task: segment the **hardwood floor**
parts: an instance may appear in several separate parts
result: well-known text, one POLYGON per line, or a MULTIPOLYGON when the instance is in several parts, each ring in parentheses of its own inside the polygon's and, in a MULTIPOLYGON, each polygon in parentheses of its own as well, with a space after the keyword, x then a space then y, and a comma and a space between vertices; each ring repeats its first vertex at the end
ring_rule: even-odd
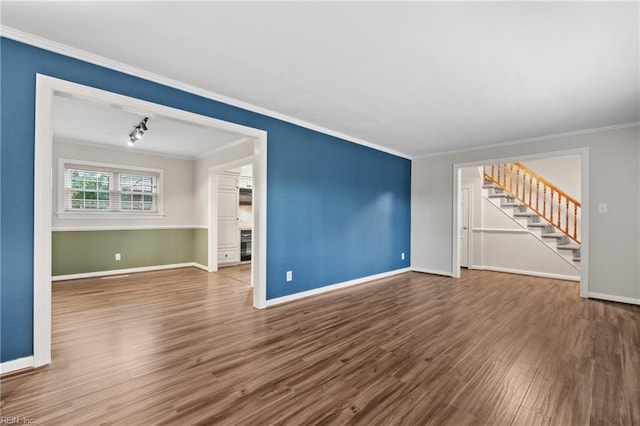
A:
POLYGON ((464 271, 460 280, 413 272, 261 311, 252 309, 247 265, 210 274, 193 268, 135 274, 122 278, 82 280, 53 284, 53 363, 45 368, 2 378, 1 401, 2 416, 31 418, 35 424, 65 425, 230 424, 253 425, 282 424, 347 424, 630 425, 640 425, 640 307, 578 298, 577 283, 481 271, 464 271))

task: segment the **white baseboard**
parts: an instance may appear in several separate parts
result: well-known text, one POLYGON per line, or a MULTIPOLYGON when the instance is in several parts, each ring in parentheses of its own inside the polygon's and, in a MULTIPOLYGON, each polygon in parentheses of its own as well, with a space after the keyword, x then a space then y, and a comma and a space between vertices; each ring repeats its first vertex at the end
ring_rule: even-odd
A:
POLYGON ((203 270, 207 272, 209 272, 209 268, 207 266, 194 262, 192 265, 192 266, 203 270))
POLYGON ((272 299, 268 299, 266 302, 266 307, 270 307, 313 296, 361 284, 380 279, 389 277, 411 271, 411 268, 404 268, 400 269, 364 277, 343 282, 321 287, 314 289, 293 294, 272 299))
POLYGON ((117 275, 152 271, 170 269, 190 267, 195 267, 206 270, 208 271, 207 267, 193 262, 184 263, 161 265, 142 267, 123 269, 93 272, 76 274, 52 276, 51 278, 52 282, 58 281, 69 280, 117 275))
POLYGON ((448 271, 443 271, 424 268, 421 268, 411 267, 411 271, 424 273, 436 275, 440 275, 450 277, 455 277, 455 276, 452 272, 448 271))
POLYGON ((7 361, 0 363, 0 374, 4 374, 19 370, 30 368, 34 368, 34 360, 33 356, 27 356, 29 357, 20 358, 13 360, 7 361))
POLYGON ((605 294, 590 292, 588 294, 588 298, 600 299, 604 300, 617 302, 631 304, 640 305, 640 298, 637 299, 633 298, 605 294))
POLYGON ((575 276, 542 272, 521 270, 507 268, 487 266, 480 266, 474 265, 472 269, 509 273, 515 274, 532 276, 546 278, 557 279, 562 280, 575 281, 580 282, 580 276, 575 276))

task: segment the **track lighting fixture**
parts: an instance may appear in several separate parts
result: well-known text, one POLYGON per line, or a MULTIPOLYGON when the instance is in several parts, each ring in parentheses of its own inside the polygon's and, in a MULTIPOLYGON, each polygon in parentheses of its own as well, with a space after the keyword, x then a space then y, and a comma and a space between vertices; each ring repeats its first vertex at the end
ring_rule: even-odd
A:
POLYGON ((148 117, 145 117, 138 125, 134 127, 134 129, 130 132, 129 137, 130 137, 129 144, 130 146, 134 146, 135 142, 142 138, 144 134, 144 132, 148 130, 147 125, 148 117))

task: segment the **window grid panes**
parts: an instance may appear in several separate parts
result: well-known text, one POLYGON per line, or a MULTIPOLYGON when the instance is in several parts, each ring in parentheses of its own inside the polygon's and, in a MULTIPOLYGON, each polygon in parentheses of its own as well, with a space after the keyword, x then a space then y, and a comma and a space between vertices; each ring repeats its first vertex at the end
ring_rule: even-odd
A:
POLYGON ((155 191, 154 177, 150 176, 126 174, 120 174, 121 201, 121 209, 129 211, 150 211, 154 210, 154 199, 153 194, 155 191))
POLYGON ((70 185, 71 209, 77 209, 100 210, 110 210, 110 183, 112 178, 111 173, 82 170, 75 170, 73 169, 69 171, 70 175, 70 185))
POLYGON ((157 175, 150 175, 139 173, 132 173, 126 170, 103 171, 74 168, 65 168, 65 210, 70 211, 133 212, 157 213, 158 209, 157 197, 158 197, 157 175))

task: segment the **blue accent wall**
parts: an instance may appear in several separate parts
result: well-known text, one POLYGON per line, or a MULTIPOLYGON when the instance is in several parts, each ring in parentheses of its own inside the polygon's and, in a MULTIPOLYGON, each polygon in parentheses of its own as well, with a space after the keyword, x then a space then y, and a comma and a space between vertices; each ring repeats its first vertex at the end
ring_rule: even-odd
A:
POLYGON ((269 299, 409 266, 410 202, 410 161, 298 127, 289 127, 276 144, 269 145, 268 203, 271 207, 268 214, 268 256, 277 258, 276 262, 269 261, 267 295, 269 299), (293 281, 288 283, 285 279, 287 270, 293 271, 293 281), (405 260, 401 260, 401 252, 407 253, 405 260))
POLYGON ((36 72, 42 74, 268 131, 268 154, 267 295, 269 299, 410 266, 410 211, 411 161, 272 118, 8 39, 0 38, 1 83, 0 178, 1 191, 0 212, 1 263, 0 268, 0 362, 33 355, 33 181, 36 72), (287 284, 285 276, 287 270, 293 271, 293 281, 287 284), (401 252, 407 253, 404 261, 400 257, 401 252))

